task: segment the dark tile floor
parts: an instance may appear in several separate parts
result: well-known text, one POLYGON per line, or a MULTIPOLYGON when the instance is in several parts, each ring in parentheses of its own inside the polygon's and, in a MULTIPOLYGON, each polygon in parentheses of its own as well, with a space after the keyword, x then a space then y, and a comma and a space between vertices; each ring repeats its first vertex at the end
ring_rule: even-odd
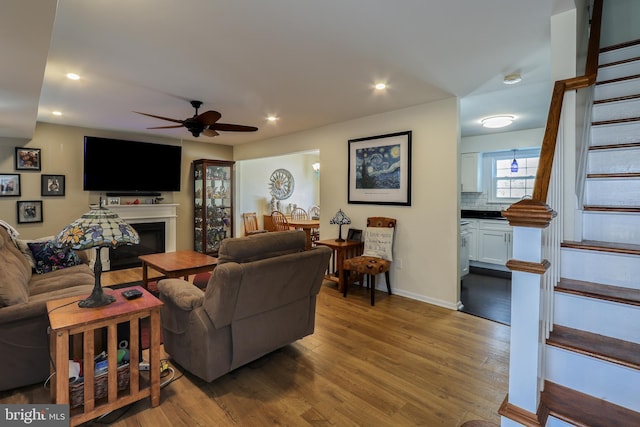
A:
POLYGON ((511 285, 511 273, 474 267, 471 267, 470 273, 462 280, 461 289, 461 301, 464 306, 461 311, 504 324, 510 325, 511 285))

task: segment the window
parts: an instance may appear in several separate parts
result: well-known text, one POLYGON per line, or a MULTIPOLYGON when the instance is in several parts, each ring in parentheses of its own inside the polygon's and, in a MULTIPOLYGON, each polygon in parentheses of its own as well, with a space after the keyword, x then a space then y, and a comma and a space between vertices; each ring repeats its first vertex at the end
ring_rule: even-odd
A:
POLYGON ((491 192, 489 196, 489 202, 507 203, 511 203, 521 199, 526 196, 532 195, 539 159, 540 149, 515 150, 515 156, 518 166, 517 172, 512 172, 512 163, 514 159, 514 152, 499 152, 487 154, 491 165, 491 192))

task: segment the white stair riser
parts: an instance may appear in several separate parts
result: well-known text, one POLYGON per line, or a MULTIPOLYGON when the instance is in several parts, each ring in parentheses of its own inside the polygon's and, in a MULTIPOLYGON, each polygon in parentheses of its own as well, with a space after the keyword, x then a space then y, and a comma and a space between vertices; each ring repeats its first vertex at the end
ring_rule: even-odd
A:
POLYGON ((621 143, 640 142, 640 123, 636 122, 631 122, 627 123, 623 123, 606 125, 591 126, 591 145, 601 145, 621 143))
POLYGON ((554 302, 554 324, 607 336, 630 342, 640 343, 640 307, 627 305, 559 292, 556 292, 554 302))
POLYGON ((585 194, 584 201, 585 205, 593 205, 627 207, 640 206, 640 179, 608 178, 604 179, 587 179, 585 186, 585 194))
POLYGON ((594 100, 601 100, 615 98, 640 93, 640 79, 636 79, 626 80, 612 83, 596 85, 594 92, 594 100))
POLYGON ((638 289, 640 285, 640 257, 631 255, 619 254, 596 251, 581 250, 569 248, 562 248, 561 257, 561 276, 566 278, 638 289))
POLYGON ((599 64, 605 64, 633 58, 640 56, 640 44, 631 46, 606 52, 599 54, 599 64))
POLYGON ((640 74, 640 61, 634 61, 632 62, 627 62, 611 66, 603 67, 598 69, 597 81, 600 82, 618 78, 626 77, 638 74, 640 74))
POLYGON ((640 172, 640 147, 635 148, 616 149, 598 150, 589 151, 587 169, 588 173, 613 173, 640 172))
POLYGON ((592 114, 592 121, 594 122, 612 120, 630 118, 640 117, 640 98, 629 100, 596 104, 593 105, 592 114))
POLYGON ((640 241, 640 214, 584 211, 583 216, 583 239, 588 240, 605 241, 610 242, 636 244, 640 241))
POLYGON ((545 379, 552 382, 613 403, 635 411, 640 411, 640 371, 607 362, 547 345, 546 350, 546 366, 545 379))

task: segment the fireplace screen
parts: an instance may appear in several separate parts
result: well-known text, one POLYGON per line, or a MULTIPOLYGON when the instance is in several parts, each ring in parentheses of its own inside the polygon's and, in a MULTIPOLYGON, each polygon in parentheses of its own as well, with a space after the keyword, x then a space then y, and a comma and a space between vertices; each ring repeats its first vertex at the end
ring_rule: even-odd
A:
POLYGON ((156 222, 152 223, 145 223, 129 224, 138 232, 141 242, 137 245, 129 245, 121 246, 116 249, 109 248, 110 270, 116 270, 142 266, 137 256, 155 253, 161 253, 165 252, 165 226, 164 222, 156 222))

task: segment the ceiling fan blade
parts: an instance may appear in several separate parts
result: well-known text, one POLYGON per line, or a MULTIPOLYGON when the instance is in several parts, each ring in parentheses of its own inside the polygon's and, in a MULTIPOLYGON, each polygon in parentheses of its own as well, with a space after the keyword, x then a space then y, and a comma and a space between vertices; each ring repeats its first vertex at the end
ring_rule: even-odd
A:
POLYGON ((205 136, 214 137, 219 135, 219 133, 214 130, 210 129, 205 129, 203 132, 203 133, 205 136))
POLYGON ((179 125, 162 126, 156 127, 150 127, 146 129, 163 129, 176 128, 180 128, 184 126, 181 124, 179 125))
POLYGON ((195 118, 204 125, 207 126, 211 125, 218 121, 221 117, 221 113, 220 113, 216 111, 210 110, 196 116, 198 117, 195 118))
POLYGON ((220 123, 216 123, 209 126, 209 129, 223 131, 249 132, 257 131, 258 129, 257 127, 241 125, 234 124, 220 123))
POLYGON ((156 118, 163 120, 169 121, 177 123, 181 123, 184 121, 182 120, 174 119, 156 115, 145 113, 134 111, 135 113, 151 117, 156 118))

